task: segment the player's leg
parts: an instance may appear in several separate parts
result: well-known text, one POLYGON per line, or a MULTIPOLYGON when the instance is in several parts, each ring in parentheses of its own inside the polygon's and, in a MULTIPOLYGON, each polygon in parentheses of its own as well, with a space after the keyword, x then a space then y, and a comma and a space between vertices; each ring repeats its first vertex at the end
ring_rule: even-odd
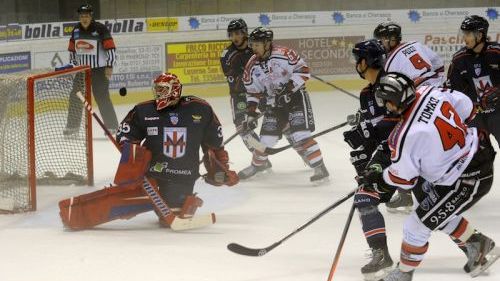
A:
MULTIPOLYGON (((203 200, 193 193, 195 181, 178 181, 170 179, 165 179, 163 180, 157 180, 160 195, 165 202, 170 208, 174 215, 183 218, 188 218, 193 217, 198 207, 202 207, 203 200)), ((161 227, 169 227, 169 223, 159 216, 159 222, 161 227)))
MULTIPOLYGON (((246 100, 246 93, 238 93, 232 95, 230 99, 232 114, 233 123, 238 131, 241 128, 242 124, 245 119, 247 107, 246 100)), ((245 140, 249 137, 249 135, 255 139, 259 140, 258 135, 252 130, 249 131, 241 132, 240 135, 245 145, 250 152, 254 152, 254 148, 245 140)))
POLYGON ((361 271, 364 276, 365 280, 377 280, 384 277, 393 266, 393 262, 390 256, 387 244, 387 239, 385 227, 385 221, 383 216, 377 206, 382 202, 388 201, 391 197, 392 193, 388 194, 379 194, 365 191, 362 187, 354 196, 354 203, 358 211, 366 241, 367 241, 371 251, 371 258, 368 264, 364 265, 361 269, 361 271))
POLYGON ((308 94, 303 87, 296 92, 291 95, 291 99, 288 105, 288 115, 289 133, 290 137, 287 137, 296 151, 302 158, 308 166, 314 169, 314 174, 310 177, 311 182, 317 182, 329 178, 329 173, 325 166, 320 148, 317 142, 311 137, 311 132, 315 131, 315 123, 312 109, 308 94))
POLYGON ((84 92, 85 77, 83 73, 77 73, 74 78, 71 92, 69 98, 68 113, 67 118, 66 127, 63 132, 63 135, 67 138, 77 137, 79 132, 82 118, 82 113, 83 105, 79 98, 77 97, 76 93, 80 91, 84 92))
POLYGON ((79 230, 88 229, 104 223, 118 219, 129 219, 141 213, 153 210, 153 206, 150 199, 146 195, 141 185, 139 183, 131 185, 125 185, 111 186, 97 191, 63 200, 59 201, 60 216, 65 227, 74 230, 79 230))
POLYGON ((388 276, 386 280, 410 280, 414 270, 419 266, 427 250, 431 231, 438 229, 443 230, 455 239, 465 242, 469 259, 468 264, 472 275, 478 274, 492 264, 498 257, 492 240, 470 228, 461 225, 462 218, 456 217, 475 204, 485 193, 480 191, 490 190, 492 179, 492 152, 488 149, 481 149, 475 156, 460 179, 452 186, 438 186, 434 188, 433 198, 425 198, 405 222, 403 229, 404 235, 401 251, 401 257, 399 267, 388 276), (489 157, 486 162, 482 157, 489 157), (400 277, 408 279, 395 279, 400 277))
MULTIPOLYGON (((281 130, 280 132, 281 125, 279 115, 279 113, 274 110, 267 110, 264 114, 260 134, 260 142, 268 147, 274 147, 278 141, 281 137, 281 130)), ((268 155, 260 152, 254 149, 252 160, 250 165, 238 173, 239 178, 243 180, 247 179, 253 176, 259 172, 262 172, 271 168, 272 166, 268 159, 268 155)))
POLYGON ((101 115, 106 126, 112 134, 115 134, 118 128, 118 123, 116 113, 113 105, 111 101, 109 90, 109 81, 105 75, 105 68, 97 68, 92 70, 92 92, 98 106, 101 115))

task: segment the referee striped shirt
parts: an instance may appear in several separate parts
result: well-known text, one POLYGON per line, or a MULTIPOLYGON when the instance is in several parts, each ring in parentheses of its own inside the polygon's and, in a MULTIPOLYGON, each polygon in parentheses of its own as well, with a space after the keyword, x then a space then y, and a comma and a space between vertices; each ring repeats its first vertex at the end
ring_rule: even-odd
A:
POLYGON ((115 45, 110 33, 106 26, 101 23, 94 21, 93 20, 87 29, 83 29, 80 23, 74 27, 69 43, 68 50, 70 53, 70 61, 76 65, 86 65, 92 68, 108 67, 112 67, 115 65, 116 61, 115 45))

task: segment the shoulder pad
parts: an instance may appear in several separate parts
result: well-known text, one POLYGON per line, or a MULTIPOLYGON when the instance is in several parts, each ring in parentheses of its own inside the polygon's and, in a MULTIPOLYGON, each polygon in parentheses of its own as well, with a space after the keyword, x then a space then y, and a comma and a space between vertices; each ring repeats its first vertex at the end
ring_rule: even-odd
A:
POLYGON ((289 51, 289 48, 282 46, 277 45, 273 45, 272 53, 273 55, 277 55, 286 56, 286 55, 289 51))
POLYGON ((491 42, 487 45, 486 50, 487 51, 491 50, 500 51, 500 44, 496 42, 491 42))
POLYGON ((467 48, 465 47, 463 47, 453 55, 452 61, 462 56, 467 54, 467 48))

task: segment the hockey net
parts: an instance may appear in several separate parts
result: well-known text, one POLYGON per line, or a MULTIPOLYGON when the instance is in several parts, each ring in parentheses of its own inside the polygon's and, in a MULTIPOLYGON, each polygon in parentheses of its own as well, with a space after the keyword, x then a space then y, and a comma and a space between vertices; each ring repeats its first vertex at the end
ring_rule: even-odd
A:
POLYGON ((93 185, 92 140, 91 115, 85 110, 76 96, 76 92, 80 91, 89 101, 91 92, 90 77, 90 69, 86 67, 78 67, 60 71, 32 71, 0 76, 0 213, 13 213, 36 210, 37 203, 36 198, 37 185, 93 185), (67 135, 67 123, 72 123, 72 134, 67 135))

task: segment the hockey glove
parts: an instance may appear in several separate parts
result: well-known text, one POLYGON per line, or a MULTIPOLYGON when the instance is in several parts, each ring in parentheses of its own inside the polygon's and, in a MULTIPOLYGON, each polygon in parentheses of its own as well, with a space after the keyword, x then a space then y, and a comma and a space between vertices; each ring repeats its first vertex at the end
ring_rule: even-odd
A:
POLYGON ((371 156, 365 148, 366 147, 360 146, 359 149, 351 151, 350 154, 350 160, 355 169, 357 174, 360 175, 362 174, 370 160, 371 156))
POLYGON ((217 149, 207 149, 203 158, 203 160, 207 173, 204 177, 205 181, 209 184, 216 186, 226 185, 231 186, 236 184, 239 182, 239 178, 236 172, 229 169, 228 160, 229 162, 228 153, 222 147, 217 149))
POLYGON ((255 102, 248 102, 247 107, 247 111, 245 116, 245 120, 242 123, 242 132, 245 132, 253 130, 257 127, 258 123, 258 119, 259 115, 256 111, 257 105, 259 105, 255 102))
POLYGON ((347 121, 348 125, 352 126, 356 126, 360 123, 362 116, 361 110, 358 110, 355 114, 351 114, 347 116, 347 121))
POLYGON ((383 167, 379 164, 372 164, 364 171, 360 177, 362 183, 365 191, 378 193, 379 194, 390 192, 393 189, 388 185, 386 184, 383 178, 383 167))
POLYGON ((351 148, 356 149, 362 145, 369 139, 374 135, 374 128, 370 121, 362 121, 357 126, 350 128, 352 129, 343 133, 344 137, 344 141, 348 143, 351 147, 351 148))
POLYGON ((294 81, 290 80, 288 82, 284 84, 280 84, 280 87, 277 88, 274 93, 276 98, 276 102, 278 106, 283 106, 287 104, 291 101, 290 94, 291 96, 294 86, 293 82, 294 81))
POLYGON ((481 109, 486 111, 490 110, 495 109, 497 104, 500 93, 500 89, 496 87, 488 87, 483 93, 483 94, 480 99, 480 103, 481 109))

